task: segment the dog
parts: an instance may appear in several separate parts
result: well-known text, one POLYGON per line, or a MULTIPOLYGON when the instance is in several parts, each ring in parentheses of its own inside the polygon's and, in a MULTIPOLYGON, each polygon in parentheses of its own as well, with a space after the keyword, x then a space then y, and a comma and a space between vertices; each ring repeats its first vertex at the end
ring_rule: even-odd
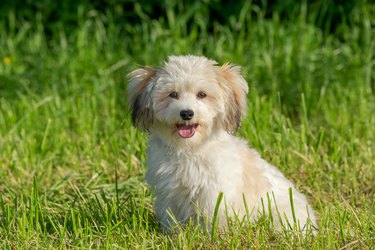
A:
POLYGON ((187 56, 170 56, 163 66, 158 68, 146 67, 137 69, 128 74, 128 99, 133 126, 149 134, 146 181, 150 187, 154 189, 156 214, 161 223, 162 229, 170 233, 175 227, 192 221, 201 225, 206 230, 211 230, 214 217, 219 228, 225 228, 228 224, 228 218, 250 218, 251 223, 264 214, 269 217, 277 230, 297 225, 301 230, 317 226, 314 212, 304 195, 298 192, 293 184, 275 167, 267 162, 243 140, 234 135, 247 112, 247 102, 248 84, 241 74, 239 66, 228 64, 218 66, 217 62, 202 56, 185 55, 187 56), (217 204, 220 193, 224 204, 217 204))

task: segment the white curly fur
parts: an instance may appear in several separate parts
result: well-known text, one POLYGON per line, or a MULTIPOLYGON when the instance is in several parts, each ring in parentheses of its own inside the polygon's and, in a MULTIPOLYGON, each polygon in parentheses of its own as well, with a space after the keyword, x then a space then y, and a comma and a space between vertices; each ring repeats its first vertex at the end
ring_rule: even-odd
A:
MULTIPOLYGON (((200 56, 171 56, 161 68, 141 68, 130 73, 128 90, 133 123, 139 128, 149 132, 148 153, 146 181, 155 191, 155 200, 156 213, 164 229, 168 231, 174 226, 176 221, 183 224, 192 219, 197 222, 202 215, 211 222, 219 192, 224 193, 224 201, 219 208, 218 217, 220 226, 225 227, 227 218, 234 215, 241 219, 246 213, 245 200, 251 214, 251 220, 257 219, 261 213, 263 200, 266 215, 272 214, 275 228, 280 229, 285 224, 294 222, 288 189, 292 190, 295 214, 299 227, 305 229, 307 224, 316 225, 315 215, 304 195, 298 192, 293 184, 275 167, 263 160, 256 151, 250 148, 244 140, 233 136, 246 112, 246 97, 249 85, 241 75, 239 67, 226 64, 219 67, 216 62, 200 56), (190 117, 184 116, 180 111, 190 111, 190 117)), ((210 230, 210 222, 205 229, 210 230)))

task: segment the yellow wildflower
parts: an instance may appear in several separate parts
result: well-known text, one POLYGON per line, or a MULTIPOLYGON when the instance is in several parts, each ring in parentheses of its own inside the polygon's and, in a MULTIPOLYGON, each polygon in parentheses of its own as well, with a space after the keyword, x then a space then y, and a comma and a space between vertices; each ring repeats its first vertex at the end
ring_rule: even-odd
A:
POLYGON ((3 58, 3 63, 7 65, 11 63, 11 58, 8 56, 7 56, 3 58))

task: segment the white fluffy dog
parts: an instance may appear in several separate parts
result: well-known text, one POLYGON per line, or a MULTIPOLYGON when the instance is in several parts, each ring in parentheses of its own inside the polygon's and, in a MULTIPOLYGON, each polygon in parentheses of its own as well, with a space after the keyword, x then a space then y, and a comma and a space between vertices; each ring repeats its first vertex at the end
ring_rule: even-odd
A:
MULTIPOLYGON (((215 207, 219 194, 223 192, 224 204, 220 205, 217 214, 219 226, 224 227, 227 223, 227 218, 235 216, 241 219, 247 215, 252 221, 264 214, 271 217, 275 228, 280 229, 283 225, 287 228, 295 223, 303 230, 308 225, 316 225, 314 213, 303 194, 296 191, 295 186, 275 167, 263 160, 255 150, 249 148, 245 141, 233 135, 239 127, 241 120, 246 114, 246 96, 248 92, 248 85, 245 79, 241 76, 239 67, 226 64, 219 67, 215 61, 199 56, 171 56, 162 68, 147 67, 135 70, 128 75, 130 79, 128 91, 133 124, 143 131, 149 132, 148 156, 146 180, 151 187, 155 188, 156 212, 163 228, 168 231, 178 223, 187 223, 190 219, 200 224, 202 215, 212 223, 215 207), (292 190, 293 204, 289 197, 292 190)), ((206 229, 210 230, 210 223, 206 223, 206 229)))

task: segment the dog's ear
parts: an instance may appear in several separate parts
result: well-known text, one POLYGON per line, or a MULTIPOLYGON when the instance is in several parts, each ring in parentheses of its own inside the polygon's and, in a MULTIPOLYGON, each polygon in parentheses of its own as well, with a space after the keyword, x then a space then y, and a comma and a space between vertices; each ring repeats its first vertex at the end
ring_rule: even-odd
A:
POLYGON ((246 115, 247 107, 246 97, 248 92, 248 85, 245 79, 242 77, 239 66, 234 66, 229 64, 225 64, 219 68, 219 75, 218 82, 223 86, 225 94, 225 105, 224 126, 227 131, 231 133, 236 132, 240 125, 242 118, 246 115))
POLYGON ((152 100, 151 96, 152 88, 154 77, 156 73, 156 69, 148 67, 144 68, 141 68, 133 71, 127 75, 129 81, 128 88, 128 99, 131 115, 133 125, 144 131, 148 131, 153 121, 152 100))

